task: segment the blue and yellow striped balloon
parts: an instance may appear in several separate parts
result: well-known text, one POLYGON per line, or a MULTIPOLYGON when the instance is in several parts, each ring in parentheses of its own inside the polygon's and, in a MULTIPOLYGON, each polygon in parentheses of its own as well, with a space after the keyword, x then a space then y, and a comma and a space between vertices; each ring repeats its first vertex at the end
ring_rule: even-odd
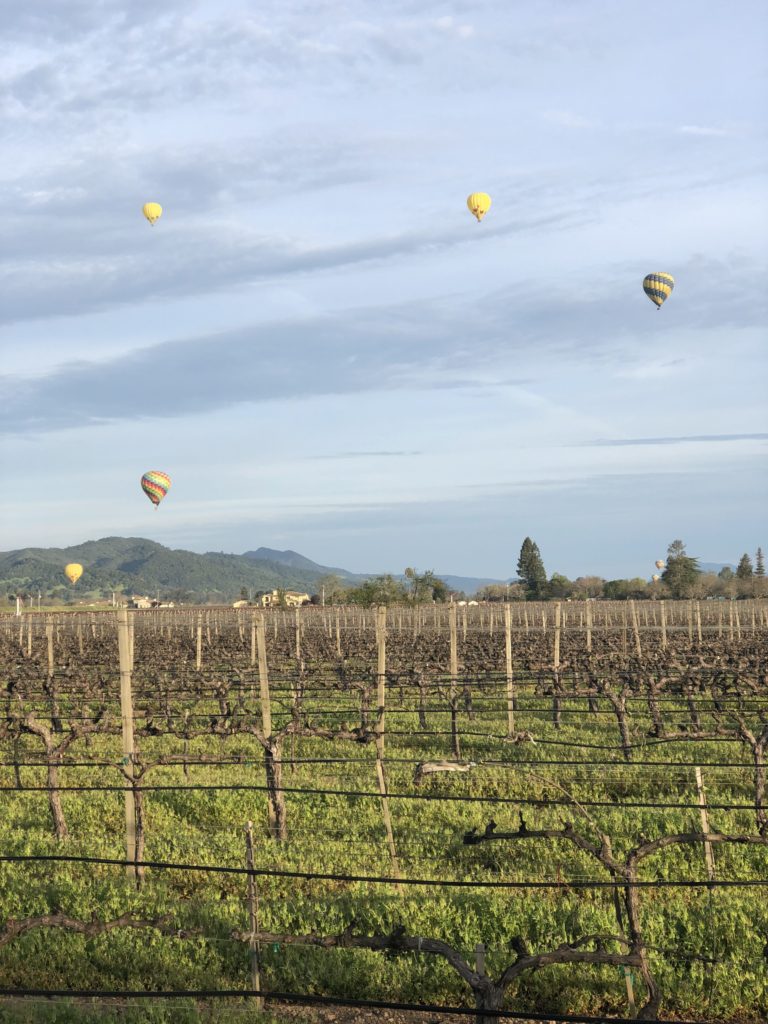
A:
POLYGON ((643 281, 643 289, 650 300, 659 308, 671 293, 674 287, 674 278, 670 274, 662 272, 647 274, 643 281))
POLYGON ((141 477, 141 486, 150 501, 157 507, 171 486, 171 481, 169 476, 163 472, 159 471, 148 471, 141 477))

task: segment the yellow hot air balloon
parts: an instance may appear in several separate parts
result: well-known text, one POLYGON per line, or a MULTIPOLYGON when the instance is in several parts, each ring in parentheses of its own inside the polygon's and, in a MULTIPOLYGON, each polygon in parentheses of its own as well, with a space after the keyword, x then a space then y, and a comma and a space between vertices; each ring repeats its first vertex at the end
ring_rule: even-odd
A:
POLYGON ((655 567, 660 570, 662 570, 666 568, 665 562, 662 560, 657 560, 655 563, 655 567))
POLYGON ((82 565, 78 563, 70 563, 65 566, 64 571, 65 574, 72 584, 76 583, 82 575, 83 571, 82 565))
POLYGON ((470 194, 467 200, 467 205, 472 214, 477 218, 479 223, 488 211, 491 205, 491 196, 485 193, 479 192, 470 194))
POLYGON ((159 219, 162 214, 162 207, 159 203, 153 202, 146 202, 143 207, 143 213, 147 220, 153 225, 159 219))
POLYGON ((655 574, 652 577, 652 581, 655 583, 659 582, 661 578, 659 575, 655 574))

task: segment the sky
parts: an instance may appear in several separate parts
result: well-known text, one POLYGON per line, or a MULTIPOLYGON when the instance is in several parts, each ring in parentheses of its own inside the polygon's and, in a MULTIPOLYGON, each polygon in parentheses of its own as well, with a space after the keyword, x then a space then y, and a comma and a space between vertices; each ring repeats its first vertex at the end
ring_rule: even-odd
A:
POLYGON ((647 576, 675 538, 704 560, 730 562, 768 542, 768 192, 768 12, 762 0, 711 3, 601 0, 388 0, 266 0, 222 3, 205 0, 0 0, 0 122, 4 145, 0 179, 0 550, 67 545, 108 536, 136 536, 195 551, 297 550, 316 561, 362 572, 416 568, 495 578, 512 577, 523 538, 537 541, 548 573, 647 576), (642 278, 655 270, 674 274, 675 292, 658 312, 642 292, 642 278), (157 511, 140 491, 139 478, 149 468, 169 472, 173 486, 157 511), (480 224, 465 207, 469 192, 488 191, 494 203, 480 224), (150 199, 165 209, 154 227, 140 213, 150 199))

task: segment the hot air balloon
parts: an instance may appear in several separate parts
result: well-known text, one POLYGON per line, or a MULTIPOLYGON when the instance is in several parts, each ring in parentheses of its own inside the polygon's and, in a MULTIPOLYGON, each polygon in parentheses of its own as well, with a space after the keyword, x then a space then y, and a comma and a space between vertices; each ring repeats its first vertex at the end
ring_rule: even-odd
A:
POLYGON ((655 563, 655 567, 660 570, 662 570, 666 568, 665 562, 662 560, 657 560, 655 563))
POLYGON ((171 486, 171 481, 169 476, 162 471, 148 471, 141 477, 141 486, 151 502, 157 507, 171 486))
POLYGON ((467 200, 467 205, 472 214, 477 218, 479 223, 488 211, 491 205, 491 197, 485 193, 478 192, 470 194, 467 200))
POLYGON ((143 207, 143 214, 152 226, 159 219, 162 214, 162 206, 155 202, 146 202, 143 207))
POLYGON ((659 575, 655 574, 652 577, 652 581, 655 583, 659 582, 661 578, 659 575))
POLYGON ((83 571, 83 567, 78 563, 70 563, 65 566, 64 571, 66 576, 72 584, 76 583, 82 575, 83 571))
POLYGON ((674 287, 674 278, 670 274, 663 272, 655 272, 647 275, 643 281, 643 287, 646 294, 651 301, 659 308, 671 293, 674 287))

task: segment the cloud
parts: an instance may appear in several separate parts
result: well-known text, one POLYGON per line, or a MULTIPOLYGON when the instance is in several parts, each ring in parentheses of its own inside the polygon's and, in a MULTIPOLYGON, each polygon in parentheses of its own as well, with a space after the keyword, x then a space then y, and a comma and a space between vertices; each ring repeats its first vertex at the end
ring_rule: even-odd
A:
POLYGON ((327 460, 348 459, 380 457, 420 456, 423 453, 419 451, 410 451, 406 450, 394 451, 378 450, 380 451, 353 451, 330 454, 307 456, 308 460, 327 460))
POLYGON ((611 447, 657 445, 671 445, 687 443, 734 442, 749 440, 768 440, 768 433, 745 433, 741 434, 722 434, 645 438, 617 439, 599 439, 592 441, 583 442, 574 447, 611 447))
POLYGON ((682 134, 704 137, 726 137, 734 134, 730 131, 725 129, 708 126, 690 125, 684 125, 677 130, 682 134))
POLYGON ((317 395, 393 389, 418 385, 431 388, 462 366, 480 367, 492 356, 496 341, 488 337, 470 353, 466 352, 464 330, 452 320, 451 311, 425 302, 266 325, 209 336, 183 339, 150 346, 108 361, 67 363, 43 378, 0 377, 0 433, 38 432, 132 418, 167 417, 202 413, 242 403, 317 395))
MULTIPOLYGON (((123 221, 100 224, 95 213, 70 196, 69 217, 58 210, 56 220, 46 217, 10 220, 0 261, 0 323, 98 311, 130 302, 189 296, 287 276, 365 264, 481 243, 479 236, 470 236, 458 225, 380 234, 340 243, 316 244, 310 241, 264 234, 255 229, 190 220, 174 222, 172 203, 160 224, 152 230, 143 222, 137 205, 138 189, 118 206, 123 221), (126 226, 128 208, 134 224, 126 226)), ((572 212, 546 212, 492 225, 482 234, 485 241, 569 223, 572 212)), ((317 187, 319 181, 340 183, 331 163, 323 170, 321 160, 307 179, 307 187, 317 187)), ((205 167, 190 170, 191 182, 207 175, 205 167)), ((192 206, 192 192, 182 192, 182 205, 192 206)))
POLYGON ((576 129, 591 128, 597 127, 597 122, 584 116, 568 111, 561 110, 559 111, 548 111, 544 113, 544 118, 548 121, 563 127, 576 129))
POLYGON ((475 32, 474 26, 467 23, 459 23, 452 15, 447 15, 435 19, 434 24, 440 31, 464 39, 471 38, 475 32))
POLYGON ((427 11, 417 12, 408 5, 388 4, 386 15, 365 2, 345 4, 341 11, 337 3, 299 3, 265 2, 235 15, 206 0, 191 5, 175 0, 156 5, 145 0, 106 0, 102 2, 67 2, 65 15, 59 0, 42 0, 31 14, 4 12, 3 27, 5 41, 30 47, 36 61, 6 76, 3 99, 7 115, 23 125, 29 121, 97 123, 99 118, 151 111, 151 116, 180 104, 207 103, 227 110, 249 108, 254 92, 293 91, 297 82, 332 92, 364 83, 375 89, 383 87, 387 73, 420 66, 449 41, 460 45, 473 34, 473 26, 449 17, 435 18, 427 11))
MULTIPOLYGON (((481 297, 474 292, 448 300, 444 296, 389 306, 350 308, 338 313, 237 328, 228 332, 176 338, 95 362, 68 362, 40 376, 0 376, 0 433, 35 433, 134 418, 163 418, 200 414, 241 404, 322 395, 412 389, 471 391, 485 397, 503 387, 520 387, 538 378, 546 362, 629 373, 633 359, 647 360, 652 351, 647 334, 649 317, 664 317, 654 332, 667 360, 675 329, 715 331, 725 325, 759 325, 765 303, 756 267, 705 262, 703 271, 690 272, 690 293, 678 317, 647 311, 636 281, 623 268, 616 269, 620 285, 603 278, 599 293, 587 292, 567 278, 560 287, 524 281, 481 297), (708 290, 707 281, 714 276, 719 283, 716 294, 708 290)), ((210 252, 199 254, 173 288, 192 288, 197 279, 211 288, 242 272, 264 274, 314 269, 374 258, 424 244, 414 236, 367 249, 361 245, 312 253, 265 257, 251 252, 251 265, 242 251, 209 262, 210 252)), ((151 272, 133 283, 139 295, 141 280, 152 293, 151 272)), ((9 292, 7 301, 28 302, 30 297, 9 292)))

